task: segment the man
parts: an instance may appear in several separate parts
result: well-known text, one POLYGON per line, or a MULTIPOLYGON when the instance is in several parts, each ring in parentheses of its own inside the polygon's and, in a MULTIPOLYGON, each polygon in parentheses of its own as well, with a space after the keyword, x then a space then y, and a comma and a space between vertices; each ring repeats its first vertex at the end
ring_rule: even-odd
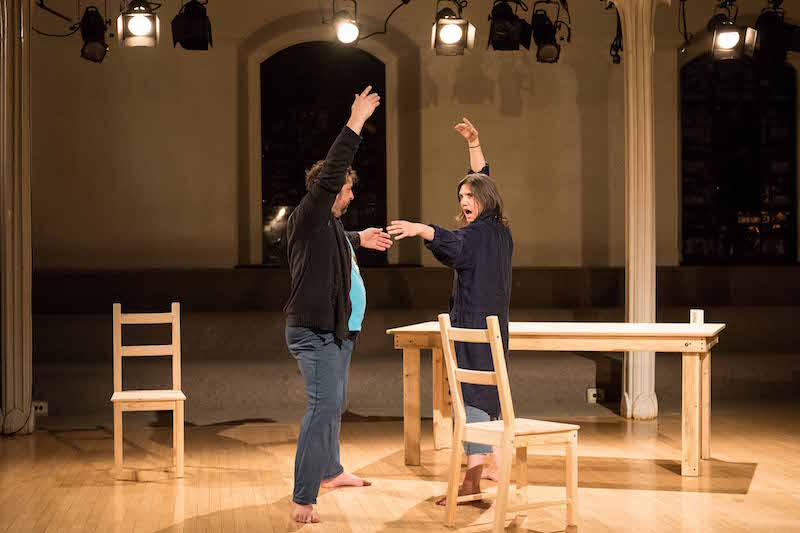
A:
POLYGON ((297 361, 304 379, 308 400, 298 439, 295 464, 295 483, 290 515, 298 523, 319 523, 319 516, 314 507, 320 485, 329 488, 340 486, 364 486, 370 483, 344 471, 339 461, 339 440, 341 417, 344 412, 349 366, 355 339, 360 331, 366 305, 366 293, 354 252, 359 246, 384 251, 392 245, 389 235, 376 228, 369 228, 360 232, 346 232, 340 219, 354 197, 352 188, 357 176, 350 166, 361 139, 360 132, 365 122, 379 105, 381 99, 368 88, 355 97, 349 120, 331 147, 325 160, 317 163, 308 172, 306 178, 307 193, 287 221, 287 244, 292 283, 290 298, 285 308, 287 346, 297 361))

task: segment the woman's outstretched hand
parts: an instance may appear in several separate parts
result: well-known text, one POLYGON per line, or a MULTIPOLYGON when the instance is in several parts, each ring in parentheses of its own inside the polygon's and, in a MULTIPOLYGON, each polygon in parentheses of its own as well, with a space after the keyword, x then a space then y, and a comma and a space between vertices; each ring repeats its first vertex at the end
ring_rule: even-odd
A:
POLYGON ((408 237, 422 236, 425 240, 433 240, 434 236, 434 229, 430 226, 423 224, 410 222, 403 220, 396 220, 391 222, 391 224, 387 226, 387 232, 395 238, 395 240, 399 240, 408 237))

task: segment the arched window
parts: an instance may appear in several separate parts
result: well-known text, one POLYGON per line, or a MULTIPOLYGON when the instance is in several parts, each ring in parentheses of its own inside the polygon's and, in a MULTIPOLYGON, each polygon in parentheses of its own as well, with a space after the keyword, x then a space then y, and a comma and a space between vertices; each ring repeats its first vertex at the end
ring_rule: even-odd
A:
MULTIPOLYGON (((331 144, 347 121, 354 95, 369 84, 382 96, 382 104, 364 127, 362 142, 353 164, 360 181, 354 189, 355 199, 342 219, 346 228, 351 230, 384 226, 386 222, 386 163, 385 68, 383 63, 368 53, 354 47, 345 47, 327 42, 308 42, 287 48, 273 55, 261 63, 262 198, 263 244, 263 264, 286 266, 285 222, 305 193, 305 171, 317 160, 324 159, 331 144)), ((368 266, 386 264, 386 255, 363 249, 358 252, 360 264, 368 266)))
POLYGON ((797 237, 797 86, 795 69, 788 64, 767 69, 752 61, 716 61, 708 54, 697 58, 683 67, 680 74, 682 175, 682 264, 747 264, 790 263, 796 261, 797 237))

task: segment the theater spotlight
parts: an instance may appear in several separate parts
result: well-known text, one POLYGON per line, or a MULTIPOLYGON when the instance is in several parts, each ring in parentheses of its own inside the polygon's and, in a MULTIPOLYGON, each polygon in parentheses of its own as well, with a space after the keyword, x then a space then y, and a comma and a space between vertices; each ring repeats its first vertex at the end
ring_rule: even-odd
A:
POLYGON ((182 6, 179 12, 174 18, 171 23, 174 48, 179 42, 185 50, 208 50, 209 46, 213 47, 210 18, 207 15, 206 7, 208 0, 202 3, 198 0, 191 0, 182 6))
POLYGON ((539 0, 534 5, 534 11, 532 21, 532 28, 533 38, 537 47, 537 61, 544 63, 556 63, 560 56, 561 46, 558 41, 571 42, 571 17, 565 0, 560 0, 558 4, 553 0, 539 0), (556 6, 555 16, 552 20, 546 10, 551 6, 556 6), (568 18, 567 22, 561 20, 561 11, 563 5, 568 18), (557 35, 562 29, 566 29, 567 33, 566 37, 557 35))
POLYGON ((333 26, 338 40, 344 44, 350 44, 357 41, 360 33, 360 28, 358 24, 358 15, 357 17, 358 8, 356 0, 350 0, 353 5, 352 11, 344 9, 337 10, 335 0, 333 0, 333 9, 334 13, 333 26))
POLYGON ((787 59, 787 54, 791 47, 792 34, 795 27, 784 22, 784 11, 781 7, 782 0, 769 0, 768 7, 763 10, 756 23, 756 29, 758 33, 758 60, 766 63, 776 65, 783 64, 787 59))
POLYGON ((489 38, 489 44, 495 50, 519 50, 521 44, 526 49, 530 49, 532 28, 530 24, 516 15, 515 11, 509 3, 514 3, 525 12, 529 9, 522 0, 494 0, 492 11, 489 18, 491 22, 489 38))
POLYGON ((156 47, 160 33, 160 20, 155 12, 162 4, 148 2, 147 0, 131 0, 125 11, 121 12, 117 20, 117 31, 120 44, 127 47, 156 47))
POLYGON ((714 35, 712 50, 713 56, 718 60, 736 59, 753 56, 755 50, 757 35, 756 29, 745 26, 739 26, 735 23, 738 13, 738 7, 735 0, 721 0, 716 8, 716 12, 707 25, 707 30, 714 35))
POLYGON ((107 27, 106 23, 96 7, 88 6, 85 10, 80 22, 80 28, 83 45, 81 49, 81 57, 89 61, 100 63, 103 61, 107 53, 108 49, 105 39, 105 34, 107 27))
POLYGON ((475 39, 475 27, 462 17, 462 9, 468 3, 464 0, 435 0, 436 18, 432 28, 431 48, 435 50, 436 55, 444 55, 448 56, 463 55, 465 49, 473 49, 475 39), (458 11, 458 15, 449 6, 439 10, 440 2, 451 2, 458 11))

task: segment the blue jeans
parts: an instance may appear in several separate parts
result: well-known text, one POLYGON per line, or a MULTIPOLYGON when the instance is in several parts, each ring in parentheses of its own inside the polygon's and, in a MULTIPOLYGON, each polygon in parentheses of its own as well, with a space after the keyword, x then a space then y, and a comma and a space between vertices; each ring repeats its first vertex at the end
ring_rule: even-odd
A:
MULTIPOLYGON (((482 410, 469 405, 465 405, 466 423, 485 422, 491 421, 489 414, 482 410)), ((464 441, 464 448, 466 456, 480 454, 489 454, 493 453, 492 446, 483 444, 464 441)))
POLYGON ((345 410, 349 368, 353 346, 353 340, 338 341, 332 332, 308 328, 287 326, 285 334, 288 348, 297 361, 304 380, 307 396, 307 408, 301 426, 297 444, 295 463, 293 502, 303 505, 315 504, 322 479, 334 478, 342 473, 339 445, 341 417, 345 410))

